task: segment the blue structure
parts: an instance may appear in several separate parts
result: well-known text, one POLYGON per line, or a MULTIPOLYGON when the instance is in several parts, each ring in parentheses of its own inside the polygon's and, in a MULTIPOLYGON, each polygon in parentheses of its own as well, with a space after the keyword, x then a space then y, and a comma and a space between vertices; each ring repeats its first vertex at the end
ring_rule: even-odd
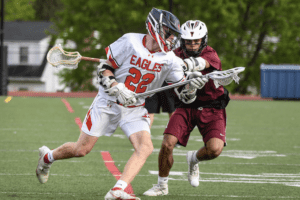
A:
POLYGON ((271 65, 261 64, 260 68, 261 72, 261 97, 269 97, 277 99, 300 99, 300 65, 290 65, 286 64, 278 65, 271 65))

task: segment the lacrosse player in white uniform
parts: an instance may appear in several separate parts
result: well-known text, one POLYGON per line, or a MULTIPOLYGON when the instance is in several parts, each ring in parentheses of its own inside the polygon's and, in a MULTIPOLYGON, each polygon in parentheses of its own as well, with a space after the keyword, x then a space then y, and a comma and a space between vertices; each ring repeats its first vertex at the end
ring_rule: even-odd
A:
MULTIPOLYGON (((135 151, 125 166, 122 175, 113 188, 106 194, 105 199, 141 199, 130 194, 127 194, 124 190, 133 180, 140 170, 153 150, 149 126, 150 122, 148 111, 144 108, 145 98, 135 98, 135 93, 141 93, 161 87, 164 80, 169 84, 176 83, 184 80, 185 78, 183 70, 184 62, 171 51, 180 37, 180 24, 178 19, 170 12, 153 8, 148 15, 146 22, 146 26, 148 30, 148 34, 127 33, 106 48, 107 60, 98 66, 98 73, 100 80, 100 84, 99 91, 88 111, 83 123, 78 141, 66 143, 56 149, 52 150, 45 146, 41 147, 39 150, 40 159, 36 171, 38 179, 41 183, 47 182, 49 175, 49 170, 52 163, 56 160, 65 159, 75 157, 82 157, 90 152, 100 136, 111 136, 119 126, 131 142, 135 151)), ((197 88, 202 88, 208 80, 204 78, 198 77, 191 82, 190 85, 197 88)))

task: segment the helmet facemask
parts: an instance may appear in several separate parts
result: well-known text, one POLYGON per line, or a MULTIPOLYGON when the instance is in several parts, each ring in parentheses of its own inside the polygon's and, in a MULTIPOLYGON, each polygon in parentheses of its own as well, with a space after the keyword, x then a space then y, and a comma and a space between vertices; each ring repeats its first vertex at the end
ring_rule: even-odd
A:
POLYGON ((152 37, 158 44, 162 52, 166 53, 174 49, 177 43, 180 39, 180 28, 179 20, 171 13, 170 12, 153 8, 149 14, 146 21, 146 27, 149 33, 152 37))

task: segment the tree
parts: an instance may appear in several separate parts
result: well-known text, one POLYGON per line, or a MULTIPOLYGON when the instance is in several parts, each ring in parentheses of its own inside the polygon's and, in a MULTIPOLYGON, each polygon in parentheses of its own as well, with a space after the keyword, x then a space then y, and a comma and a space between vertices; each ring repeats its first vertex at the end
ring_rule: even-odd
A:
POLYGON ((35 0, 35 2, 33 4, 33 8, 36 12, 35 13, 35 20, 48 21, 55 18, 56 16, 56 12, 63 9, 63 5, 61 1, 62 0, 35 0))
MULTIPOLYGON (((223 69, 241 66, 246 67, 239 85, 232 84, 227 87, 232 93, 236 92, 244 94, 248 92, 248 87, 251 86, 259 90, 260 84, 260 63, 271 63, 278 64, 283 63, 300 64, 299 58, 294 55, 299 55, 300 47, 299 48, 300 16, 296 9, 300 7, 300 2, 296 0, 230 0, 188 1, 172 0, 174 1, 164 0, 160 1, 140 0, 131 1, 127 0, 122 1, 112 0, 108 1, 90 0, 62 0, 65 8, 58 14, 58 18, 55 22, 64 41, 71 40, 76 42, 77 46, 77 50, 86 56, 106 58, 104 48, 127 32, 135 32, 146 33, 145 24, 145 20, 152 7, 168 10, 171 2, 173 13, 180 19, 181 23, 191 19, 198 19, 206 23, 208 30, 208 44, 216 50, 222 62, 223 69), (100 32, 100 38, 93 37, 92 33, 96 30, 100 32), (102 48, 98 49, 99 44, 102 48)), ((78 69, 71 71, 66 71, 61 75, 68 78, 66 83, 72 85, 74 90, 78 90, 90 88, 85 86, 89 85, 95 66, 83 61, 78 69)))
POLYGON ((283 1, 277 0, 211 0, 209 1, 201 1, 201 5, 193 7, 194 2, 188 1, 185 4, 178 7, 178 11, 183 14, 185 10, 189 10, 185 14, 179 16, 182 22, 189 19, 199 19, 205 22, 208 28, 209 37, 208 44, 216 50, 221 58, 223 69, 240 66, 246 67, 239 85, 232 84, 228 87, 231 92, 237 92, 243 94, 247 93, 248 86, 252 86, 259 91, 260 85, 260 63, 272 64, 278 64, 282 63, 299 64, 300 59, 293 55, 300 52, 299 43, 299 34, 300 28, 299 24, 300 16, 296 9, 300 7, 300 2, 296 0, 287 0, 283 1))
POLYGON ((4 8, 5 18, 3 18, 7 21, 11 21, 20 20, 26 21, 35 20, 35 11, 32 7, 32 5, 34 2, 34 0, 5 0, 5 4, 4 8))
MULTIPOLYGON (((137 0, 133 2, 129 0, 119 1, 114 0, 110 1, 86 0, 62 0, 64 8, 61 12, 58 13, 58 19, 54 20, 57 27, 60 33, 59 37, 65 41, 70 40, 74 41, 77 45, 77 49, 82 55, 90 57, 106 58, 104 48, 113 42, 127 32, 135 32, 146 33, 145 22, 147 15, 155 3, 160 6, 160 8, 168 7, 168 1, 149 1, 137 0), (100 37, 95 37, 94 32, 96 31, 100 33, 100 37)), ((97 89, 93 87, 91 80, 95 69, 95 64, 89 62, 81 61, 80 66, 75 70, 63 70, 60 76, 64 78, 63 83, 71 87, 73 91, 97 89)))

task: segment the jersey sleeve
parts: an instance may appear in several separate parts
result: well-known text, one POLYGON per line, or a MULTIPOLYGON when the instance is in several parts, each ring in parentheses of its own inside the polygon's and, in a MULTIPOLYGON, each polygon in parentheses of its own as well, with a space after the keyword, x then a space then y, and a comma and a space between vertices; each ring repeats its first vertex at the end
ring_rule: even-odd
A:
POLYGON ((209 62, 210 65, 217 70, 222 70, 221 62, 218 56, 216 51, 212 48, 211 47, 209 48, 207 47, 206 51, 203 52, 200 56, 208 62, 209 62))
POLYGON ((172 60, 170 64, 170 72, 166 78, 166 80, 165 80, 169 85, 175 83, 183 81, 185 78, 183 70, 183 66, 185 65, 182 59, 174 55, 172 60))
POLYGON ((126 58, 129 54, 128 50, 130 49, 129 46, 129 39, 127 33, 120 38, 111 44, 107 47, 105 49, 107 57, 107 58, 112 64, 114 69, 118 69, 123 63, 126 58))

